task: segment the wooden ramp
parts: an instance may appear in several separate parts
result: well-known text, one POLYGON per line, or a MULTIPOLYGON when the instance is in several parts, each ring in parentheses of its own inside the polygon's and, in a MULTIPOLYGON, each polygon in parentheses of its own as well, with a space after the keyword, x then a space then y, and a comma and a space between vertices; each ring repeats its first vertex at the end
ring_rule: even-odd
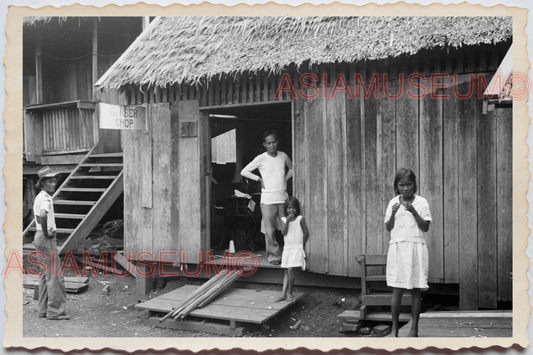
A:
MULTIPOLYGON (((419 322, 419 337, 433 337, 437 338, 446 337, 512 337, 512 332, 513 320, 511 311, 455 311, 451 312, 429 312, 421 314, 419 322)), ((410 322, 399 329, 399 337, 406 337, 411 329, 411 324, 410 322)))
POLYGON ((274 302, 280 295, 280 291, 256 290, 232 288, 225 291, 203 308, 194 310, 190 315, 183 320, 168 319, 162 322, 159 321, 163 316, 156 316, 157 312, 165 315, 180 305, 181 302, 199 286, 186 285, 180 288, 135 306, 136 309, 148 311, 148 317, 145 322, 146 324, 179 329, 231 335, 243 335, 244 327, 237 327, 237 322, 260 324, 264 323, 303 297, 304 293, 294 293, 295 300, 289 303, 285 301, 274 302), (192 317, 205 319, 200 321, 188 319, 192 317), (207 322, 205 318, 222 322, 207 322))

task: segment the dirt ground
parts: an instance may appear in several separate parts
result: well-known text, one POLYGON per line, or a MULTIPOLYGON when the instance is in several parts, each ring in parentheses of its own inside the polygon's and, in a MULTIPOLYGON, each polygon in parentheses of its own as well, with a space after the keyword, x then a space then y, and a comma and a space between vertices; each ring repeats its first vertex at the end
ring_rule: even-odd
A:
MULTIPOLYGON (((38 301, 33 299, 34 289, 23 289, 23 336, 28 337, 211 337, 220 335, 163 328, 143 325, 143 313, 133 308, 139 301, 135 293, 135 280, 133 276, 122 277, 101 274, 95 277, 89 276, 89 289, 79 294, 67 293, 67 311, 71 318, 67 321, 51 321, 38 317, 38 301), (106 285, 110 285, 109 295, 102 295, 102 290, 106 285)), ((295 287, 295 292, 305 292, 306 296, 263 325, 244 324, 245 332, 244 337, 348 337, 373 336, 372 332, 368 334, 340 333, 342 321, 336 316, 346 309, 359 309, 358 291, 343 289, 295 287), (289 328, 301 320, 301 325, 296 331, 289 328)), ((187 284, 201 285, 205 280, 170 279, 167 283, 158 282, 161 288, 152 290, 146 299, 153 298, 187 284)), ((233 287, 275 290, 281 290, 281 285, 260 284, 243 282, 236 282, 233 287)), ((436 306, 426 303, 424 308, 442 308, 440 304, 436 306)), ((68 271, 65 276, 75 276, 68 271)), ((368 323, 370 328, 376 323, 368 323)))

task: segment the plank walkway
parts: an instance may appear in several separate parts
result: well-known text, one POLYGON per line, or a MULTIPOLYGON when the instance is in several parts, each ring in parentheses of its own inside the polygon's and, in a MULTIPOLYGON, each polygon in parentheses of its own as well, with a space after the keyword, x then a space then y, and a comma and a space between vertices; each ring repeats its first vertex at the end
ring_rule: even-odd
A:
MULTIPOLYGON (((159 324, 158 317, 149 317, 147 324, 165 326, 182 329, 192 329, 215 332, 222 334, 232 334, 230 329, 236 329, 236 322, 260 324, 264 323, 300 299, 304 297, 304 293, 294 292, 294 302, 274 302, 280 295, 280 291, 258 290, 231 288, 224 292, 203 308, 195 309, 189 316, 219 320, 229 321, 229 330, 219 325, 215 325, 209 323, 187 322, 187 317, 183 322, 171 319, 159 324)), ((199 286, 187 285, 145 302, 135 305, 135 309, 148 311, 151 316, 157 313, 168 313, 179 306, 181 302, 199 286)), ((236 334, 242 336, 242 327, 236 334)))
MULTIPOLYGON (((456 311, 454 312, 432 312, 422 313, 419 322, 419 337, 436 337, 440 338, 445 337, 512 337, 513 319, 511 311, 456 311)), ((400 328, 399 337, 406 337, 411 327, 410 322, 400 328)), ((388 337, 392 337, 391 333, 388 337)))

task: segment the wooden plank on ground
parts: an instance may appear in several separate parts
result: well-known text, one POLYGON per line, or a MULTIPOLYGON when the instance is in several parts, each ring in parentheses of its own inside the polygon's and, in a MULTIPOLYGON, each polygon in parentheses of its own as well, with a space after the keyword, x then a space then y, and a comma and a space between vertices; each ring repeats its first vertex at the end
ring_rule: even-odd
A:
MULTIPOLYGON (((39 277, 28 274, 25 274, 23 278, 23 286, 26 287, 27 285, 32 287, 37 284, 39 283, 39 277)), ((65 282, 76 283, 81 283, 85 284, 89 283, 89 278, 87 277, 67 277, 69 276, 65 277, 64 276, 65 282)))
MULTIPOLYGON (((440 338, 447 337, 455 338, 460 337, 512 337, 513 330, 512 325, 513 320, 512 317, 480 317, 474 318, 468 317, 424 317, 424 314, 421 314, 419 325, 419 337, 436 337, 440 338)), ((399 337, 406 337, 410 329, 410 322, 404 326, 400 328, 399 337)))
MULTIPOLYGON (((79 282, 73 282, 65 281, 65 288, 66 292, 71 293, 80 293, 86 291, 88 288, 88 284, 79 282)), ((36 283, 24 283, 23 286, 25 288, 33 289, 39 285, 39 284, 38 280, 36 283)))
POLYGON ((159 317, 151 317, 145 320, 144 319, 144 324, 154 326, 177 329, 181 330, 205 332, 209 333, 225 335, 236 336, 242 336, 244 333, 244 327, 239 327, 233 328, 229 325, 200 321, 180 320, 168 319, 162 322, 159 321, 159 317))
MULTIPOLYGON (((253 298, 255 295, 252 290, 234 289, 228 289, 216 299, 203 308, 194 310, 190 314, 191 316, 226 320, 239 321, 260 324, 265 322, 303 297, 304 293, 294 293, 295 300, 292 302, 274 302, 276 297, 270 298, 269 296, 279 296, 279 292, 269 291, 262 291, 257 293, 265 293, 263 296, 269 297, 268 299, 260 300, 253 298), (255 303, 245 304, 243 298, 255 303), (239 297, 242 301, 235 301, 235 297, 239 297)), ((174 308, 179 306, 182 300, 190 294, 190 292, 198 287, 188 285, 135 306, 136 309, 147 310, 164 313, 169 313, 174 308)))

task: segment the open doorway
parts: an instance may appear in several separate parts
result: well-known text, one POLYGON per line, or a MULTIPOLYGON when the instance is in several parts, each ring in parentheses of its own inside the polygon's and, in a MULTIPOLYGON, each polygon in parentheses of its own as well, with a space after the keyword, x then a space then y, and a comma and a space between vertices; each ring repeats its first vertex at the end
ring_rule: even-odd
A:
MULTIPOLYGON (((275 103, 277 104, 253 105, 212 109, 208 111, 211 134, 211 172, 212 180, 210 188, 211 212, 210 247, 217 252, 228 249, 230 240, 234 241, 236 251, 247 250, 266 255, 265 251, 264 236, 261 232, 261 221, 260 204, 261 190, 257 183, 243 178, 240 174, 241 170, 257 156, 265 151, 262 140, 263 133, 268 130, 276 130, 279 136, 279 150, 284 152, 292 159, 292 118, 291 103, 275 103), (249 195, 244 197, 240 194, 249 195)), ((287 184, 288 194, 292 195, 292 178, 287 184)))

